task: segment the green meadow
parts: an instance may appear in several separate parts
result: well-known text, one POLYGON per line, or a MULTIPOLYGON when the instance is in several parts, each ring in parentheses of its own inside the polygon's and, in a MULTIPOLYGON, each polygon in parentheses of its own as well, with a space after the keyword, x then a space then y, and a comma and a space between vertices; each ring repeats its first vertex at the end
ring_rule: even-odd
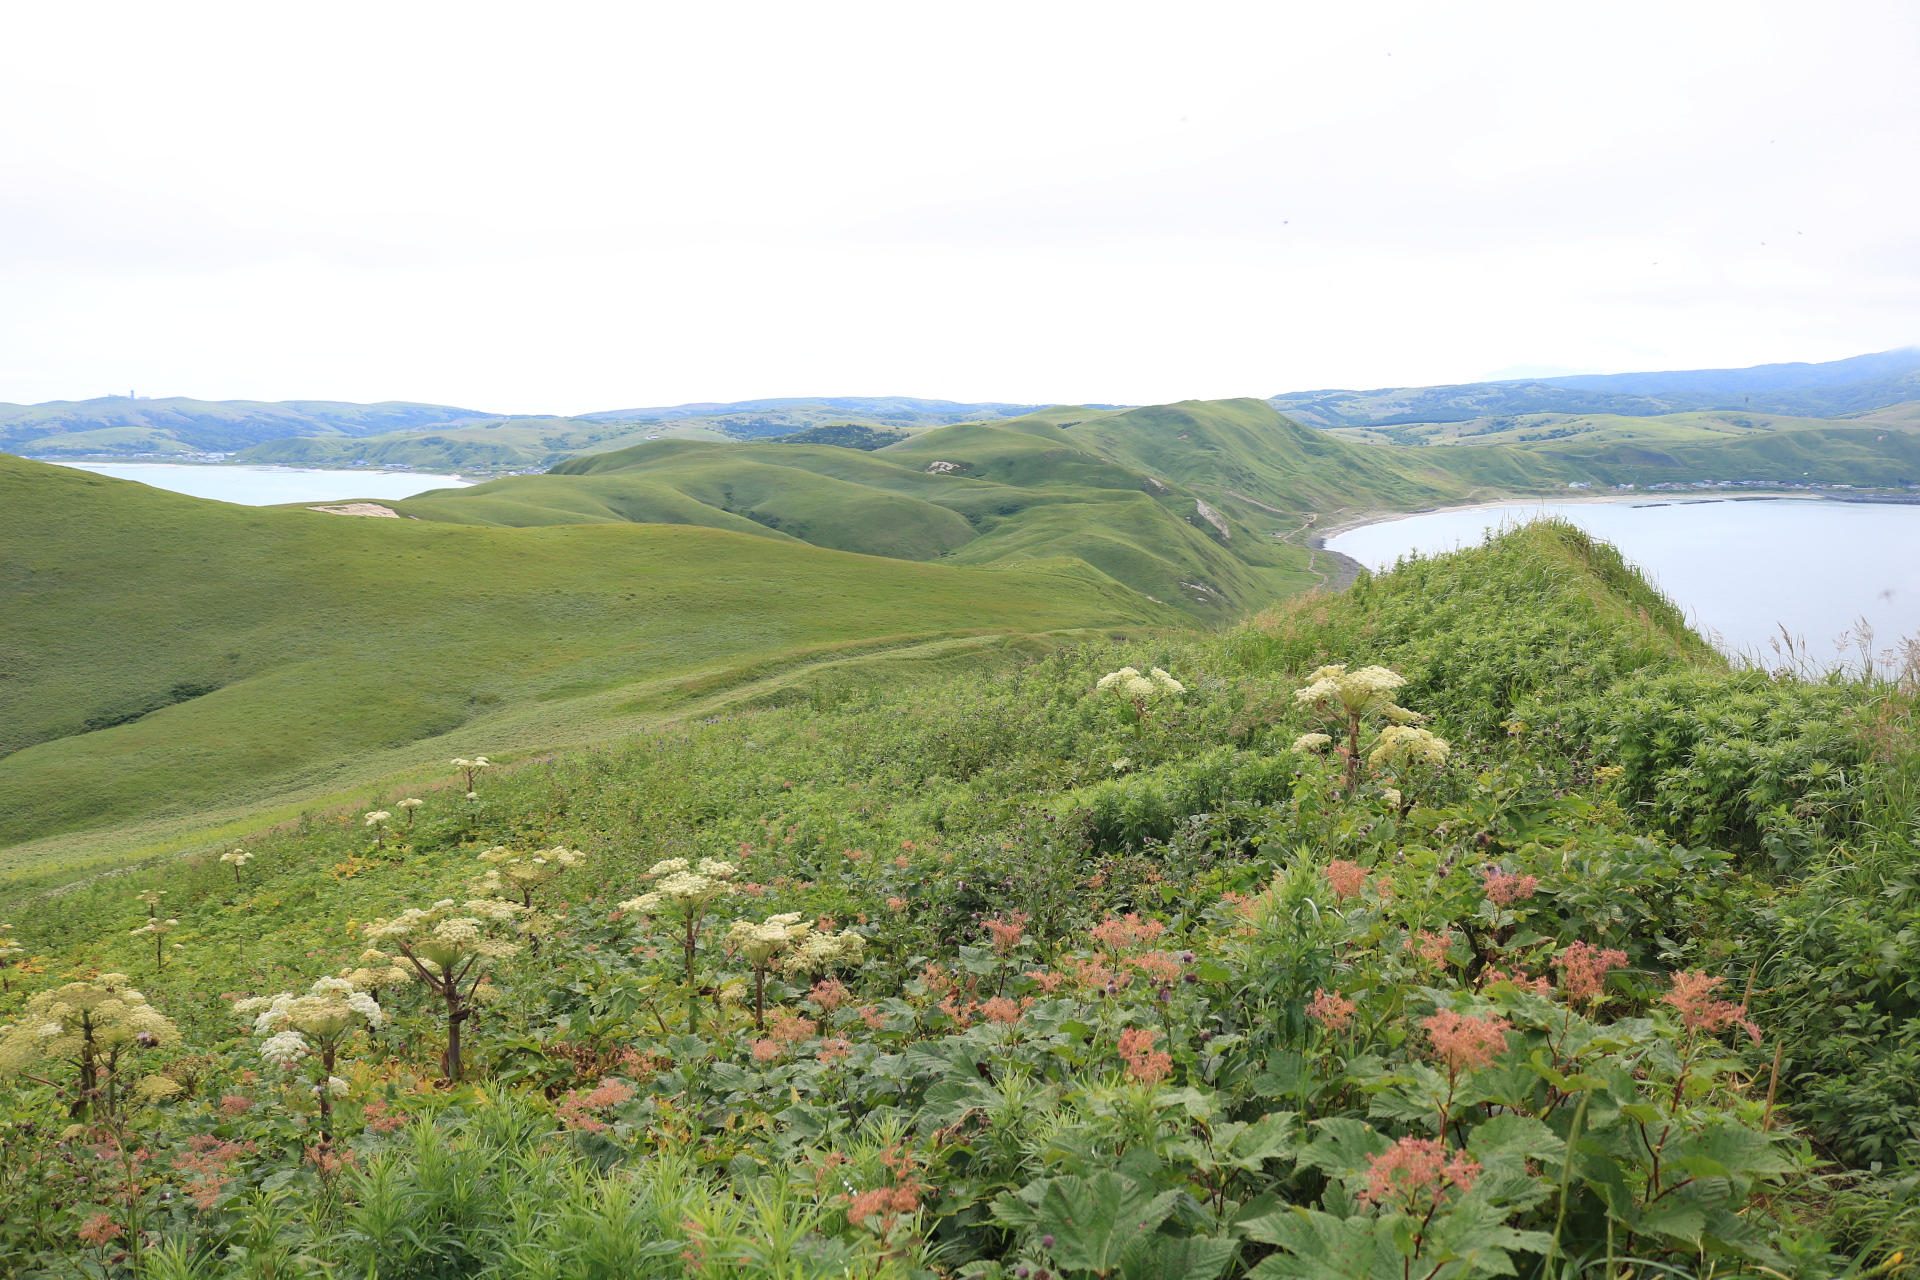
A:
MULTIPOLYGON (((921 657, 934 669, 967 651, 990 663, 1005 646, 981 639, 1083 628, 1181 626, 1185 618, 1072 561, 976 569, 850 554, 786 539, 690 525, 607 523, 511 529, 236 507, 16 458, 0 458, 0 522, 8 549, 1 645, 8 661, 0 763, 0 832, 12 868, 99 857, 96 836, 120 823, 203 822, 316 795, 450 755, 591 741, 664 716, 683 684, 713 698, 732 672, 741 686, 775 680, 778 668, 843 667, 848 643, 877 652, 968 641, 921 657)), ((916 662, 904 659, 880 670, 911 674, 916 662)))

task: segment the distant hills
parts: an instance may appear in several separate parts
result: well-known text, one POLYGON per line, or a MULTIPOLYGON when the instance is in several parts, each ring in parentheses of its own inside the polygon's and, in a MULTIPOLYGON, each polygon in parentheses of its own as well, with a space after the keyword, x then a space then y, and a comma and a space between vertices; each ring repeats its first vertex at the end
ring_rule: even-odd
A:
POLYGON ((179 397, 151 399, 114 396, 34 405, 0 404, 0 452, 39 457, 180 457, 208 453, 237 454, 233 461, 315 466, 369 465, 480 470, 544 466, 626 435, 642 440, 648 433, 719 440, 777 437, 818 427, 859 426, 899 431, 1019 416, 1042 406, 891 397, 783 398, 604 411, 573 416, 491 414, 453 406, 396 402, 370 404, 324 401, 205 401, 179 397), (459 429, 479 426, 495 429, 483 438, 459 429), (430 441, 408 437, 423 430, 439 438, 430 441))
MULTIPOLYGON (((454 406, 401 402, 135 400, 125 397, 0 406, 0 451, 48 458, 229 455, 227 461, 330 467, 399 467, 490 475, 535 471, 575 458, 666 438, 742 442, 791 439, 871 450, 912 435, 962 424, 1022 420, 1047 407, 1006 402, 967 402, 897 397, 793 397, 641 407, 561 416, 490 414, 454 406)), ((1794 429, 1824 423, 1841 429, 1869 419, 1905 430, 1920 402, 1920 346, 1819 363, 1781 363, 1742 368, 1567 376, 1420 387, 1288 392, 1265 403, 1306 426, 1339 432, 1355 443, 1425 446, 1490 436, 1479 443, 1526 444, 1573 435, 1564 419, 1666 419, 1703 412, 1745 414, 1750 427, 1764 418, 1794 429)), ((1129 406, 1087 404, 1070 410, 1084 419, 1129 406)))
POLYGON ((1573 376, 1420 387, 1289 392, 1269 398, 1269 403, 1287 415, 1319 427, 1378 427, 1545 413, 1606 414, 1624 417, 1649 417, 1705 409, 1727 409, 1829 419, 1920 399, 1920 347, 1909 347, 1829 362, 1760 365, 1749 368, 1573 376))
POLYGON ((906 397, 823 397, 815 398, 773 398, 724 403, 706 402, 672 406, 595 412, 578 416, 587 421, 661 421, 699 419, 741 439, 781 435, 816 425, 847 422, 898 427, 930 427, 973 421, 1020 417, 1046 406, 992 402, 968 403, 906 397))
POLYGON ((181 397, 150 399, 113 396, 80 401, 56 401, 33 405, 0 404, 0 452, 57 455, 216 452, 235 452, 262 442, 298 436, 351 438, 434 425, 483 420, 495 416, 457 407, 394 401, 366 404, 311 400, 278 402, 204 401, 181 397))

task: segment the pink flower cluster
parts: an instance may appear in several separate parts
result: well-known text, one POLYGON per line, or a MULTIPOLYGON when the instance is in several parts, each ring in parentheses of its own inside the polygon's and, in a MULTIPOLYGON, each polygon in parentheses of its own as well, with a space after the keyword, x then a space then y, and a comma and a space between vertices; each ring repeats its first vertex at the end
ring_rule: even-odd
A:
POLYGON ((1736 1025, 1741 1026, 1756 1044, 1761 1041, 1762 1033, 1755 1023, 1748 1019, 1746 1004, 1713 1000, 1712 996, 1725 980, 1720 977, 1711 977, 1702 972, 1682 971, 1674 975, 1672 990, 1661 999, 1680 1013, 1683 1027, 1690 1032, 1701 1030, 1715 1032, 1736 1025))
POLYGON ((1513 1025, 1505 1019, 1481 1018, 1460 1014, 1450 1010, 1442 1010, 1423 1020, 1421 1025, 1427 1032, 1435 1054, 1453 1074, 1487 1068, 1506 1048, 1505 1032, 1513 1025))
POLYGON ((1157 1033, 1149 1028, 1129 1028, 1122 1031, 1119 1041, 1119 1054, 1126 1062, 1129 1076, 1138 1082, 1149 1085, 1157 1084, 1171 1073, 1172 1063, 1170 1055, 1164 1052, 1154 1052, 1153 1047, 1157 1033))
POLYGON ((1538 890, 1538 878, 1533 876, 1508 873, 1496 867, 1489 867, 1484 872, 1484 890, 1488 898, 1497 905, 1506 906, 1518 901, 1533 897, 1538 890))
POLYGON ((1091 937, 1102 949, 1115 952, 1127 951, 1150 944, 1165 931, 1165 925, 1160 921, 1141 918, 1136 912, 1120 917, 1110 917, 1091 930, 1091 937))
POLYGON ((1369 1158, 1368 1186, 1357 1198, 1375 1205, 1391 1202, 1412 1213, 1416 1203, 1437 1204, 1448 1184, 1463 1192, 1470 1190, 1481 1170, 1479 1163, 1463 1152, 1449 1153, 1440 1141, 1408 1137, 1401 1139, 1386 1152, 1369 1158))
POLYGON ((1553 960, 1553 967, 1560 968, 1569 1003, 1582 1003, 1599 998, 1603 994, 1607 972, 1626 965, 1628 958, 1624 952, 1613 949, 1603 950, 1583 941, 1576 941, 1553 960))
POLYGON ((1327 878, 1336 896, 1342 900, 1353 898, 1361 893, 1370 874, 1368 870, 1351 861, 1333 860, 1326 869, 1327 878))
POLYGON ((1344 1032, 1350 1025, 1356 1009, 1356 1002, 1320 988, 1306 1007, 1307 1015, 1331 1032, 1344 1032))

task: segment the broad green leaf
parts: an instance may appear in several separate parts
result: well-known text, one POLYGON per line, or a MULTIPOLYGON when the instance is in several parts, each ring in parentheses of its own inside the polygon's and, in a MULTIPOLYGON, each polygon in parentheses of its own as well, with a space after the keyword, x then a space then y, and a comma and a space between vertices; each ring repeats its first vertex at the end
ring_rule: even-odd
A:
POLYGON ((1468 1139, 1468 1150, 1484 1163, 1495 1157, 1531 1158, 1538 1160, 1558 1159, 1566 1145, 1541 1121, 1530 1116, 1503 1114, 1486 1121, 1474 1129, 1468 1139))
POLYGON ((1033 1205, 1032 1229, 1055 1238, 1051 1255, 1065 1269, 1091 1271, 1105 1277, 1117 1268, 1126 1245, 1138 1235, 1152 1232, 1173 1208, 1180 1192, 1166 1192, 1154 1197, 1138 1183, 1110 1172, 1100 1172, 1089 1178, 1069 1176, 1047 1180, 1036 1199, 1029 1197, 1025 1188, 1020 1197, 1033 1205))
POLYGON ((1399 1280, 1404 1275, 1399 1254, 1377 1235, 1378 1224, 1371 1218, 1357 1217, 1344 1220, 1296 1206, 1244 1223, 1244 1229, 1251 1238, 1278 1246, 1282 1251, 1262 1261, 1248 1273, 1247 1280, 1399 1280))
POLYGON ((1298 1158, 1303 1163, 1337 1176, 1358 1173, 1368 1166, 1369 1158, 1383 1153, 1392 1146, 1391 1142, 1370 1125, 1352 1118, 1333 1118, 1314 1122, 1312 1127, 1320 1131, 1320 1137, 1304 1148, 1298 1158))
POLYGON ((1231 1263, 1239 1244, 1231 1237, 1176 1237, 1157 1234, 1136 1236, 1123 1251, 1120 1273, 1126 1280, 1216 1280, 1231 1263))

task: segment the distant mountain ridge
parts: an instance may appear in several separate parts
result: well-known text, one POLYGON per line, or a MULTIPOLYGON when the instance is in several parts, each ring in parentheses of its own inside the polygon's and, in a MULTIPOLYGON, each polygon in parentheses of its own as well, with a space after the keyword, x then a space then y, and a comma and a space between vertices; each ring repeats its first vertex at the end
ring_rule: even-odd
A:
POLYGON ((1319 427, 1357 427, 1449 422, 1523 414, 1566 413, 1647 417, 1709 409, 1729 409, 1830 418, 1920 399, 1920 345, 1821 363, 1783 363, 1740 368, 1590 375, 1367 390, 1328 389, 1283 393, 1267 401, 1282 412, 1319 427))
POLYGON ((451 406, 395 401, 366 404, 313 400, 275 402, 198 400, 186 397, 142 398, 112 396, 80 401, 52 401, 34 405, 0 404, 0 451, 57 454, 215 451, 234 452, 259 443, 298 436, 360 437, 408 429, 484 420, 499 416, 451 406))

